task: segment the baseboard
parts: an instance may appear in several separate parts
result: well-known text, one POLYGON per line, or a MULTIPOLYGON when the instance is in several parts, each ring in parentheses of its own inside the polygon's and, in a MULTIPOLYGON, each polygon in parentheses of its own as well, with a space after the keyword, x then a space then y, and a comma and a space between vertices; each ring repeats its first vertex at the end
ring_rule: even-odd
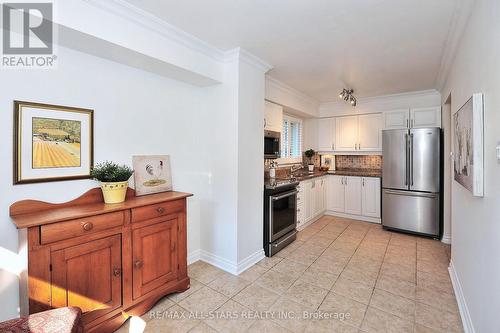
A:
POLYGON ((450 264, 448 269, 457 301, 463 325, 464 331, 466 333, 475 333, 471 317, 465 299, 461 285, 456 271, 452 260, 450 264))
POLYGON ((238 263, 237 272, 236 276, 240 274, 261 260, 265 257, 264 249, 260 249, 238 263))
POLYGON ((358 215, 354 215, 343 213, 336 212, 332 211, 326 211, 325 215, 334 216, 364 221, 374 223, 381 224, 381 220, 380 218, 376 218, 358 215))
POLYGON ((261 260, 265 257, 264 250, 260 249, 246 258, 242 260, 237 264, 219 256, 213 254, 204 250, 198 250, 194 251, 188 255, 188 264, 201 260, 234 275, 238 275, 240 274, 261 260))
POLYGON ((451 236, 445 235, 443 235, 441 241, 442 243, 447 244, 451 244, 451 236))
POLYGON ((201 260, 221 269, 225 271, 234 275, 237 275, 238 269, 238 265, 235 263, 222 257, 213 254, 204 250, 200 250, 200 260, 201 260))
POLYGON ((187 264, 189 265, 195 262, 200 260, 201 256, 201 250, 199 249, 194 251, 193 251, 188 254, 187 259, 187 264))

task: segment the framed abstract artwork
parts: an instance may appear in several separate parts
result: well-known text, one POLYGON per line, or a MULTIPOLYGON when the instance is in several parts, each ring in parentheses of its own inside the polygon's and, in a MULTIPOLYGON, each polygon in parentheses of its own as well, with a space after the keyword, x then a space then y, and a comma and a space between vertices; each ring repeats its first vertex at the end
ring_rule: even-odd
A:
POLYGON ((133 156, 134 179, 136 195, 138 196, 168 191, 172 191, 172 184, 170 164, 170 159, 169 155, 142 155, 140 156, 133 156))
POLYGON ((484 138, 483 109, 483 94, 475 94, 453 115, 454 137, 454 150, 453 154, 454 158, 454 179, 472 193, 473 196, 482 197, 484 184, 483 158, 484 152, 483 142, 484 138))
POLYGON ((90 171, 93 165, 93 110, 80 108, 19 101, 14 101, 14 184, 56 181, 90 178, 90 171))

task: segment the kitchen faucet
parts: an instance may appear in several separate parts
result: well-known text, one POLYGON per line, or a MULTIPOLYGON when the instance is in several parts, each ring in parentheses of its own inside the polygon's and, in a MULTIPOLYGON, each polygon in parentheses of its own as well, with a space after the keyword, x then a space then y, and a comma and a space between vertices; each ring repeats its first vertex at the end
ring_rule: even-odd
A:
POLYGON ((293 175, 294 172, 299 170, 302 169, 302 165, 293 165, 290 168, 290 172, 292 177, 293 175))

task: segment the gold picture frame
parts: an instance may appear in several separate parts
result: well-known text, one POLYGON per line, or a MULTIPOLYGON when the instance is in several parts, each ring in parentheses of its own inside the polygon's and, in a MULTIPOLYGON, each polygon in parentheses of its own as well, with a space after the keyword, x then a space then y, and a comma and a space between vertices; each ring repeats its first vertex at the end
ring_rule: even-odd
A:
POLYGON ((14 185, 21 184, 91 178, 90 171, 93 166, 93 110, 81 108, 22 101, 14 101, 14 136, 13 181, 14 185))

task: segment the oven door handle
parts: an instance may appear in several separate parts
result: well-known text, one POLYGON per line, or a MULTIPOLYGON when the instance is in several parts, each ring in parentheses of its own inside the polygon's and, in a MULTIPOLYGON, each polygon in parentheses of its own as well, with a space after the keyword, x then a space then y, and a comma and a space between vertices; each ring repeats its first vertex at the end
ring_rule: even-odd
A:
POLYGON ((278 196, 271 196, 272 201, 276 201, 284 198, 298 194, 298 192, 297 190, 294 190, 290 191, 278 196))

